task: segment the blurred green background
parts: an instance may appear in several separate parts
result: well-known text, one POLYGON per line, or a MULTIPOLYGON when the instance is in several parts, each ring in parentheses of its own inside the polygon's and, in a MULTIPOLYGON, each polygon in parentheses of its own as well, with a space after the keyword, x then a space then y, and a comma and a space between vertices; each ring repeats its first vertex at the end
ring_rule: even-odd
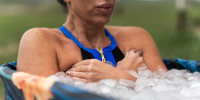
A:
MULTIPOLYGON (((157 45, 163 58, 180 58, 187 59, 200 60, 200 52, 199 54, 200 46, 200 3, 196 0, 189 0, 186 11, 186 29, 182 31, 177 31, 178 13, 177 8, 175 4, 175 0, 143 0, 117 0, 117 6, 111 21, 110 21, 109 25, 128 26, 134 26, 141 27, 147 30, 151 34, 157 45)), ((65 21, 66 16, 62 12, 60 5, 54 0, 1 0, 0 3, 0 65, 7 62, 16 61, 17 57, 18 48, 21 37, 25 31, 31 28, 36 27, 46 27, 53 28, 62 26, 65 21)), ((0 79, 0 100, 4 100, 3 85, 0 79)))

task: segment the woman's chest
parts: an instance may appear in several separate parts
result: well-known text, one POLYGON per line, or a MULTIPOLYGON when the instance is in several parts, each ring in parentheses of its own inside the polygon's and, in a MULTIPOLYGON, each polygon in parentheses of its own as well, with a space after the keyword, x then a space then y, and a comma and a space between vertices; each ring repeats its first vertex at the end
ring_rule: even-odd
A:
POLYGON ((71 49, 67 48, 64 48, 60 49, 57 56, 58 56, 59 68, 61 71, 65 71, 69 69, 70 67, 79 62, 83 60, 90 59, 97 59, 103 62, 111 64, 114 66, 116 66, 118 61, 121 61, 124 57, 124 55, 118 47, 116 46, 117 47, 112 50, 109 50, 105 48, 104 49, 102 52, 98 52, 98 50, 92 50, 88 51, 83 49, 85 48, 69 48, 71 49))

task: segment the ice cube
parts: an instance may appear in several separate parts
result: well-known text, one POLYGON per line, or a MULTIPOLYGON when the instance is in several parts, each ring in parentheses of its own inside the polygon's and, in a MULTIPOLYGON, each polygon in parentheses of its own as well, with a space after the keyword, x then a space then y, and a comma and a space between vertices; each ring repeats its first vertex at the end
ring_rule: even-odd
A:
POLYGON ((176 71, 178 70, 173 70, 175 69, 171 70, 167 72, 166 73, 163 77, 164 78, 169 80, 173 80, 173 81, 177 80, 177 76, 178 78, 177 73, 176 71))
POLYGON ((112 88, 106 85, 101 84, 100 86, 99 84, 99 89, 101 93, 106 94, 111 93, 112 92, 112 88))
POLYGON ((117 84, 116 89, 119 89, 124 91, 128 91, 129 89, 129 88, 123 85, 118 85, 117 84))
POLYGON ((139 72, 139 77, 151 78, 149 77, 151 77, 153 73, 149 70, 146 70, 142 72, 139 72))
POLYGON ((157 71, 155 73, 161 76, 162 76, 167 72, 165 71, 164 70, 161 66, 159 66, 157 71))
POLYGON ((193 76, 194 74, 194 77, 198 77, 199 80, 200 78, 200 73, 198 72, 194 72, 193 76))
POLYGON ((141 91, 149 86, 148 82, 149 84, 149 79, 144 77, 141 77, 137 79, 135 85, 136 83, 135 90, 137 91, 141 91))
POLYGON ((137 73, 138 72, 136 72, 132 70, 127 70, 127 72, 136 78, 138 78, 139 77, 137 73))
POLYGON ((79 80, 75 80, 74 83, 75 86, 82 87, 86 84, 85 83, 79 80))
POLYGON ((145 72, 143 71, 148 70, 148 67, 146 66, 142 67, 140 67, 137 69, 139 74, 139 72, 145 72))
POLYGON ((63 72, 58 72, 54 75, 60 78, 64 78, 67 74, 63 72))
POLYGON ((49 78, 55 80, 55 81, 59 81, 61 79, 57 77, 58 76, 52 75, 47 78, 49 78))
POLYGON ((134 82, 129 80, 123 79, 119 80, 119 82, 115 81, 117 80, 109 79, 104 79, 99 82, 93 83, 84 83, 80 81, 77 80, 73 81, 71 77, 67 76, 63 73, 58 73, 55 75, 50 76, 49 78, 70 84, 81 87, 89 91, 92 91, 92 93, 96 93, 103 96, 114 97, 117 99, 126 100, 199 100, 200 96, 200 73, 197 72, 193 73, 188 72, 190 71, 184 70, 176 70, 174 69, 164 73, 158 71, 156 74, 151 72, 148 68, 145 67, 137 69, 139 74, 133 71, 128 72, 132 75, 137 77, 138 79, 134 82))
POLYGON ((157 84, 153 87, 154 90, 158 92, 163 91, 169 91, 176 90, 176 86, 172 84, 174 83, 173 82, 169 80, 165 79, 160 79, 157 84))
POLYGON ((63 72, 57 72, 57 73, 48 77, 48 78, 55 79, 53 80, 58 81, 66 76, 67 75, 63 72))
POLYGON ((120 79, 119 82, 119 84, 129 87, 134 88, 135 86, 135 82, 128 80, 124 79, 120 79))
POLYGON ((183 88, 180 92, 183 96, 190 97, 200 97, 200 88, 183 88))
POLYGON ((83 86, 83 88, 91 91, 95 90, 98 84, 99 83, 92 82, 94 83, 88 83, 83 86))
POLYGON ((117 81, 113 79, 102 79, 104 80, 100 80, 99 84, 101 84, 111 87, 115 87, 117 85, 117 81))

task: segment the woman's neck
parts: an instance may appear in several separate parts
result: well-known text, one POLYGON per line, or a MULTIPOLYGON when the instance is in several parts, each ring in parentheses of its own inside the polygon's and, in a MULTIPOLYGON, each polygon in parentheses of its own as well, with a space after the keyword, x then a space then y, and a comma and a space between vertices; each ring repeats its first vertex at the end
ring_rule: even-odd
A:
POLYGON ((98 48, 101 48, 105 46, 105 44, 104 44, 106 41, 106 37, 104 29, 104 25, 97 25, 91 24, 78 18, 76 18, 72 16, 68 16, 66 23, 64 25, 77 39, 88 47, 92 48, 96 48, 98 45, 98 48))

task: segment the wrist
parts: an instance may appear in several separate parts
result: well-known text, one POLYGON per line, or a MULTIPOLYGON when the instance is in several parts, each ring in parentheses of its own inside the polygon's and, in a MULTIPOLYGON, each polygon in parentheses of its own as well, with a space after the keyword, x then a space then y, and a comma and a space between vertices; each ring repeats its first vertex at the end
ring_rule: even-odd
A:
POLYGON ((125 79, 130 80, 135 82, 135 81, 138 79, 127 72, 126 71, 123 77, 123 79, 125 79))
POLYGON ((117 74, 115 75, 115 79, 119 81, 121 79, 125 79, 133 81, 136 81, 138 79, 127 72, 123 70, 119 69, 115 69, 117 70, 117 74))

